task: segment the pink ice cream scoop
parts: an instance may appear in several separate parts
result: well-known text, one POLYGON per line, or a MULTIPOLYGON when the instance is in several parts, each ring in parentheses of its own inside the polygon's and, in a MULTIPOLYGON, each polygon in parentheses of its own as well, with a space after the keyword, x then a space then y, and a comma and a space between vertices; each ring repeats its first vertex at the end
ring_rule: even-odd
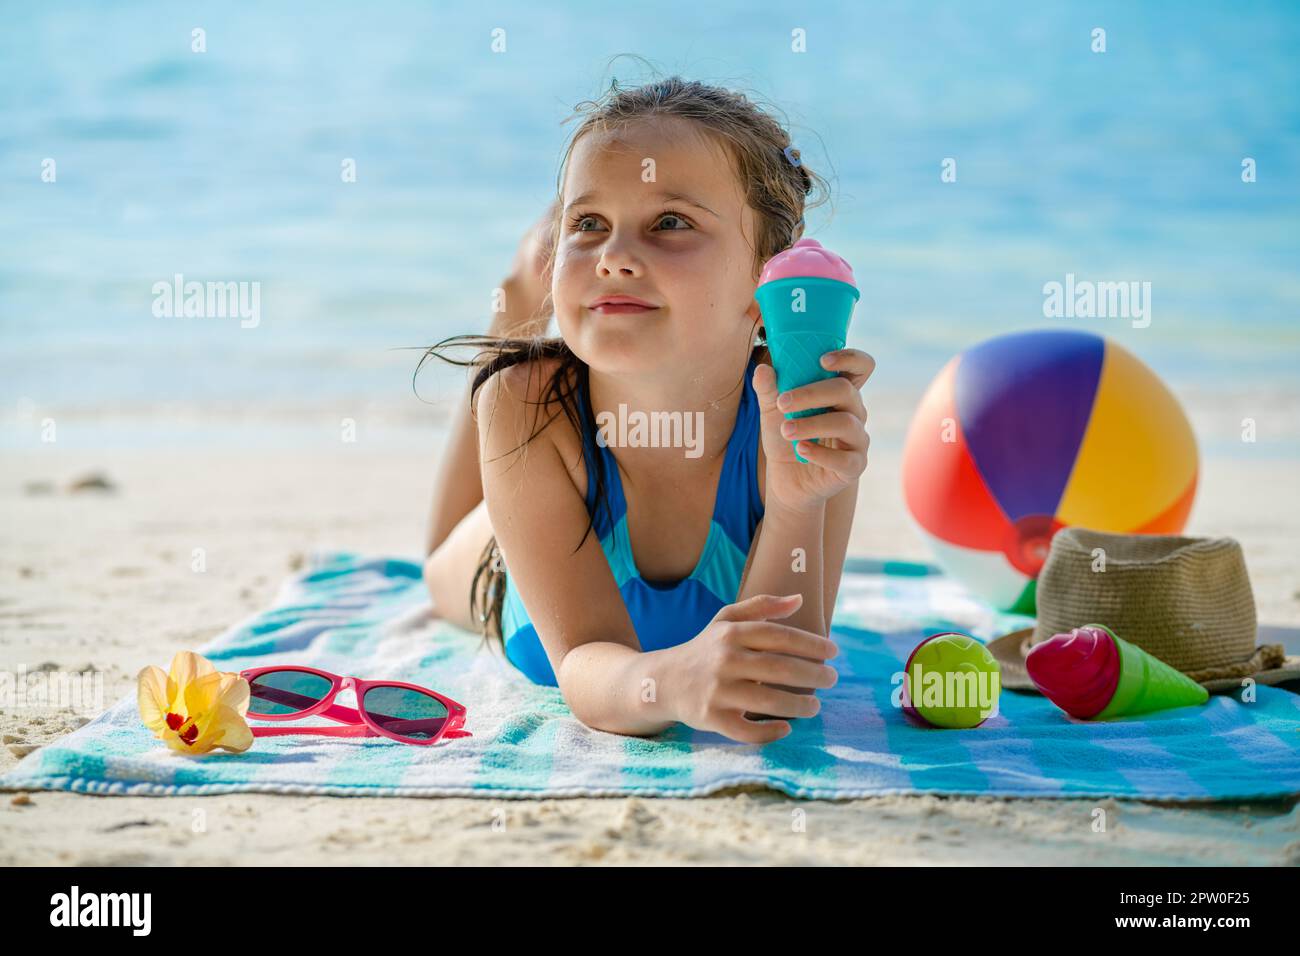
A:
POLYGON ((842 282, 857 288, 852 269, 848 262, 840 256, 825 248, 815 239, 805 238, 797 241, 791 247, 768 260, 760 274, 759 285, 782 279, 801 277, 823 278, 842 282))
POLYGON ((1025 662, 1031 678, 1042 693, 1070 715, 1082 719, 1092 718, 1103 710, 1110 701, 1119 680, 1120 658, 1114 643, 1106 633, 1097 628, 1083 627, 1054 637, 1033 647, 1025 662))

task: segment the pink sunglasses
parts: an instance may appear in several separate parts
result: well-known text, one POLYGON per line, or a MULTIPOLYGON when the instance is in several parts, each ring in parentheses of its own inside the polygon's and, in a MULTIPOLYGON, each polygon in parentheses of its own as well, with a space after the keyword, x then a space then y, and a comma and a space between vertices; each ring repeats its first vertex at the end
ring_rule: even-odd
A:
POLYGON ((251 727, 254 737, 305 733, 332 736, 383 736, 406 744, 429 745, 440 740, 473 736, 463 728, 466 708, 447 697, 417 685, 393 681, 369 681, 303 666, 274 665, 244 670, 239 673, 250 684, 250 702, 246 717, 257 720, 286 721, 319 716, 345 724, 340 727, 251 727), (338 693, 349 686, 356 692, 357 709, 331 704, 338 693))

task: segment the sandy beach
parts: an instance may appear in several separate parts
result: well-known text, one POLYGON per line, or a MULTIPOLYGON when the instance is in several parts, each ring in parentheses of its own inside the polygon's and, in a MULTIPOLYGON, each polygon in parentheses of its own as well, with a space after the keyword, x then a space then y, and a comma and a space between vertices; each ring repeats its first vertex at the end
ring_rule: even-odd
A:
MULTIPOLYGON (((747 788, 700 799, 609 798, 525 801, 229 795, 209 797, 103 797, 51 792, 0 795, 0 864, 70 865, 527 863, 532 864, 823 864, 1300 865, 1300 811, 1294 802, 1204 807, 1166 806, 1131 801, 958 799, 927 796, 835 801, 796 801, 774 792, 747 788), (1092 832, 1092 813, 1098 805, 1108 811, 1107 833, 1092 832), (206 832, 192 832, 195 813, 206 815, 206 832), (806 833, 791 826, 794 812, 802 811, 806 833)), ((98 451, 57 448, 5 453, 0 515, 6 530, 0 552, 0 668, 102 670, 105 707, 135 690, 135 674, 146 664, 167 665, 176 649, 195 648, 271 602, 281 580, 319 547, 417 556, 440 434, 429 430, 375 449, 362 444, 298 451, 171 449, 98 451), (114 490, 68 491, 71 482, 95 472, 106 477, 114 490), (192 571, 191 553, 200 546, 206 553, 206 572, 192 571)), ((1291 460, 1204 459, 1202 487, 1189 531, 1237 536, 1246 550, 1262 623, 1300 626, 1300 588, 1293 544, 1300 530, 1291 460)), ((901 506, 896 446, 886 440, 864 476, 850 553, 926 559, 901 506)), ((86 718, 68 712, 0 712, 0 773, 12 768, 23 754, 74 729, 86 718)))

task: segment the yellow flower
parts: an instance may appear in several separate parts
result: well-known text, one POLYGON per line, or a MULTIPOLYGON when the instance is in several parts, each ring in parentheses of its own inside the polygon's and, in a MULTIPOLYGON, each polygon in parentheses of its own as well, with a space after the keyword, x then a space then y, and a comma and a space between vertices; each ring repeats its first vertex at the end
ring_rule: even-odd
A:
POLYGON ((205 754, 216 747, 235 752, 247 751, 254 739, 245 719, 250 695, 248 682, 234 672, 218 672, 210 661, 190 651, 180 651, 174 656, 169 675, 153 664, 141 670, 138 676, 138 708, 144 723, 173 750, 188 754, 205 754))

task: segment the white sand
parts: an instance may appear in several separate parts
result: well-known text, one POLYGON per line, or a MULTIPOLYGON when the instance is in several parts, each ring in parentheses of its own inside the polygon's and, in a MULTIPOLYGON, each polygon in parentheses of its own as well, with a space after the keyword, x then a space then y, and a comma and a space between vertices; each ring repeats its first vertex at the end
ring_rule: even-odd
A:
MULTIPOLYGON (((0 864, 636 863, 1028 864, 1300 864, 1300 809, 1291 803, 1187 809, 1127 801, 1006 800, 899 797, 836 802, 792 800, 767 790, 735 790, 713 798, 680 800, 625 798, 519 801, 229 795, 203 798, 102 797, 46 792, 0 795, 0 864), (1106 833, 1091 829, 1096 805, 1107 811, 1106 833), (192 832, 198 810, 207 818, 205 832, 192 832)), ((92 665, 105 672, 105 706, 134 691, 134 676, 147 663, 166 667, 176 649, 197 647, 271 601, 280 582, 312 549, 333 547, 416 556, 424 530, 437 438, 424 437, 405 451, 391 441, 381 451, 359 444, 301 453, 162 451, 79 452, 62 446, 4 455, 0 515, 5 531, 0 549, 0 670, 51 662, 70 671, 92 665), (104 471, 118 491, 67 493, 68 481, 90 471, 104 471), (191 571, 191 551, 206 549, 207 572, 191 571), (51 494, 27 486, 44 480, 55 485, 51 494)), ((1204 461, 1204 481, 1190 531, 1234 534, 1246 549, 1263 623, 1300 625, 1294 462, 1204 461)), ((863 487, 851 548, 857 554, 926 557, 901 511, 896 454, 876 452, 863 487)), ((0 712, 0 773, 13 767, 20 754, 72 730, 77 718, 0 712)))

